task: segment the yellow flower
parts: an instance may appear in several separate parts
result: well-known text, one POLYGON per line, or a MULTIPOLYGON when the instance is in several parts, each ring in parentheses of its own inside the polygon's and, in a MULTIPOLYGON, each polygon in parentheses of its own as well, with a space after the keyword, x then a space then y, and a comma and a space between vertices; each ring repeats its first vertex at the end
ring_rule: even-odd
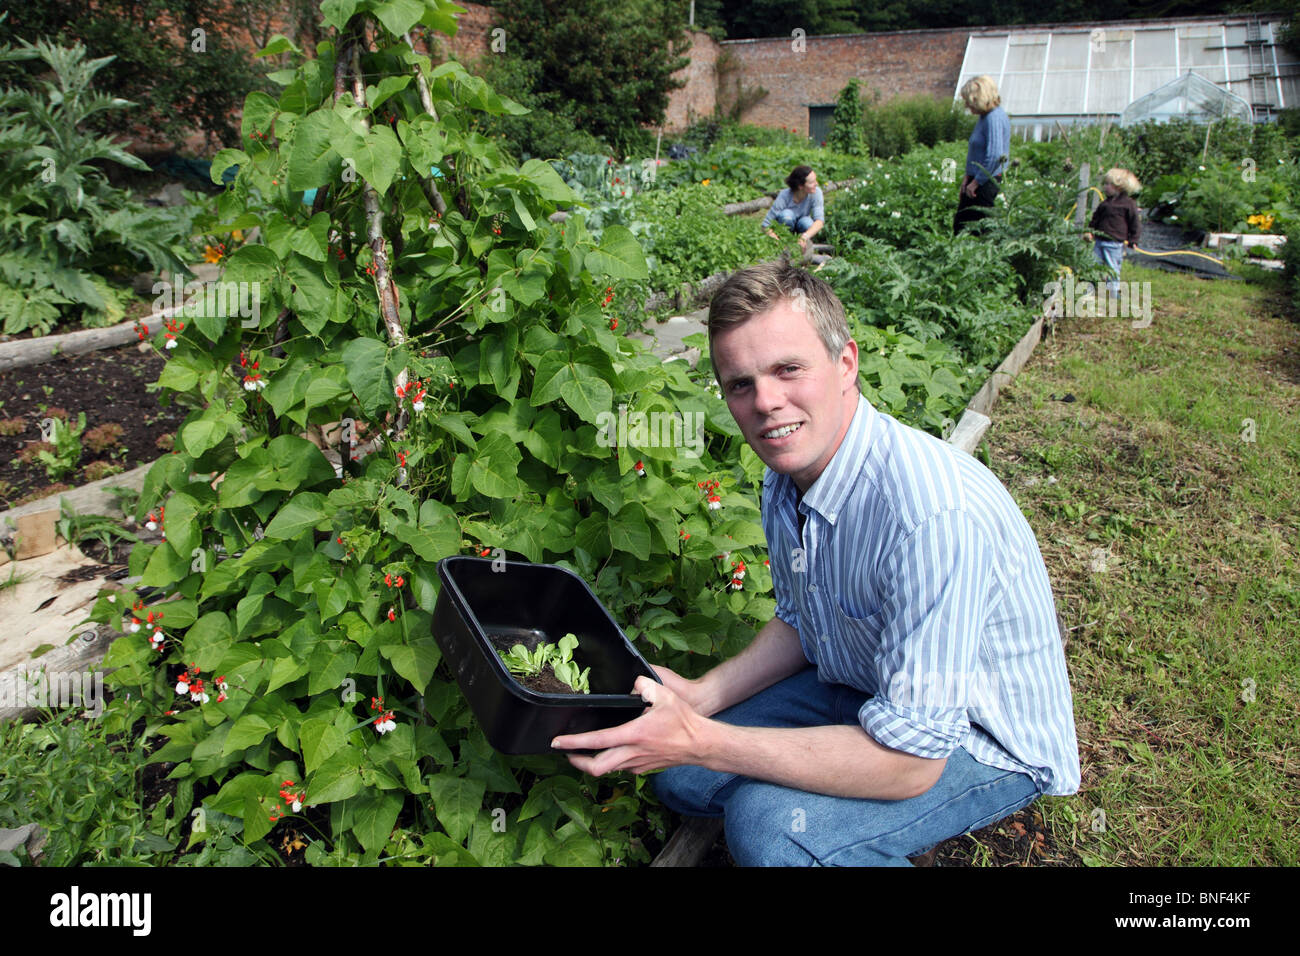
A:
POLYGON ((243 241, 244 236, 242 230, 234 230, 231 235, 235 241, 243 241))
POLYGON ((702 185, 706 186, 710 184, 711 180, 711 179, 707 178, 703 180, 702 181, 702 185))
POLYGON ((223 254, 210 245, 206 245, 204 253, 204 261, 208 263, 217 263, 223 258, 223 254))

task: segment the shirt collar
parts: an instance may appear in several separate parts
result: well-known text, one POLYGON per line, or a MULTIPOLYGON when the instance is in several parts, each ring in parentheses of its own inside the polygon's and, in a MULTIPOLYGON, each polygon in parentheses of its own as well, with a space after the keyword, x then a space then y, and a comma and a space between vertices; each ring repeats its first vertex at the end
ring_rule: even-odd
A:
MULTIPOLYGON (((860 393, 857 407, 842 441, 824 470, 803 496, 803 502, 833 526, 842 510, 864 465, 879 414, 860 393)), ((771 473, 775 482, 774 495, 779 502, 789 499, 789 507, 794 508, 797 497, 797 489, 790 475, 771 473)))

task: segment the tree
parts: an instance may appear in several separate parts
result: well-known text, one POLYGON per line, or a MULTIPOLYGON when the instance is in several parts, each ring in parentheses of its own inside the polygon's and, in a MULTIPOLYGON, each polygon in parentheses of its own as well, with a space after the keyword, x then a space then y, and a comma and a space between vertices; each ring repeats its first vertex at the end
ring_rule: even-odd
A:
POLYGON ((828 138, 828 145, 835 150, 846 153, 861 154, 865 149, 862 126, 862 116, 863 112, 858 78, 852 78, 838 96, 832 119, 832 125, 828 138))
MULTIPOLYGON (((132 124, 179 145, 197 129, 211 142, 235 146, 240 138, 234 120, 248 91, 264 86, 265 64, 255 61, 252 54, 269 39, 271 14, 301 26, 316 21, 316 5, 306 0, 285 0, 272 4, 235 0, 217 4, 202 0, 44 0, 40 3, 8 4, 9 17, 0 24, 0 42, 45 39, 64 45, 83 43, 90 58, 116 57, 95 79, 99 88, 137 104, 127 115, 132 124)), ((8 65, 2 78, 25 88, 33 88, 34 76, 24 65, 8 65)), ((107 112, 92 119, 92 128, 101 133, 122 131, 123 118, 107 112)))
POLYGON ((631 0, 611 5, 597 0, 503 0, 495 6, 506 35, 506 57, 520 57, 535 65, 532 89, 537 106, 570 117, 579 128, 624 150, 641 138, 641 126, 662 124, 671 91, 685 85, 671 74, 687 66, 686 6, 678 0, 631 0))

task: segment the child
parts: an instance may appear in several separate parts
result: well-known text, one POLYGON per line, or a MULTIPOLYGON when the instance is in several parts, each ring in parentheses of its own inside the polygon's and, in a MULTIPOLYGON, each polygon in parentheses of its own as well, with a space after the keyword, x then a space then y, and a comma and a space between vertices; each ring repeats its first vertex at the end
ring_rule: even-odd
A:
MULTIPOLYGON (((1114 279, 1107 282, 1108 291, 1113 295, 1118 292, 1124 244, 1135 246, 1141 235, 1141 218, 1139 209, 1131 197, 1142 188, 1135 174, 1125 169, 1113 168, 1104 175, 1102 188, 1107 198, 1097 207, 1089 225, 1098 232, 1093 249, 1099 261, 1113 271, 1114 279)), ((1084 233, 1084 241, 1094 241, 1094 233, 1084 233)))

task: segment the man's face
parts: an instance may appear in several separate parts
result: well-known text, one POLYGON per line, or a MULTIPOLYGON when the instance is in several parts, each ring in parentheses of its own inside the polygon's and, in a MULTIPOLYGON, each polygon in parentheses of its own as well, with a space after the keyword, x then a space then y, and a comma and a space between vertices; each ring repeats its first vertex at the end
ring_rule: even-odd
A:
POLYGON ((806 492, 828 464, 847 430, 858 403, 856 383, 858 367, 857 344, 850 338, 838 358, 829 357, 808 315, 787 301, 738 325, 714 334, 712 357, 728 407, 746 439, 762 461, 778 473, 789 474, 801 490, 806 492))

